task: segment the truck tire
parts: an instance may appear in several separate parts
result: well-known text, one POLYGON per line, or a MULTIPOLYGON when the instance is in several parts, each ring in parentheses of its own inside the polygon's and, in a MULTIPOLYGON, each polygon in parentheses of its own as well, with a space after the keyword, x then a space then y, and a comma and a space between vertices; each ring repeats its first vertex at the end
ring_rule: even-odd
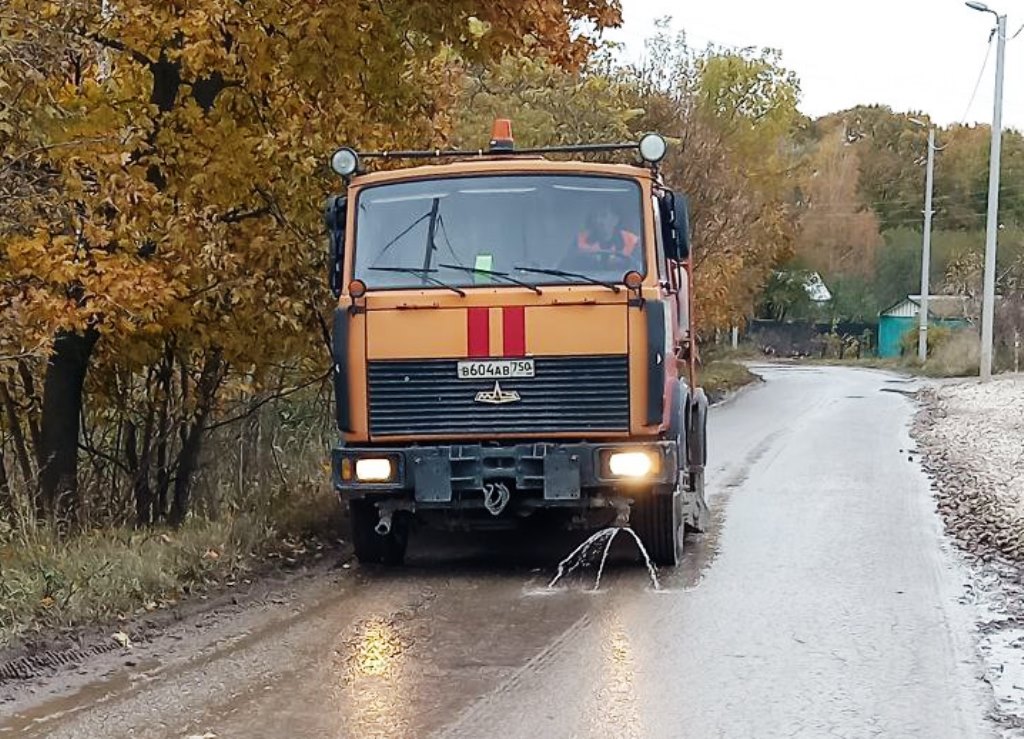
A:
POLYGON ((630 523, 642 542, 653 562, 660 566, 674 567, 680 562, 683 552, 683 528, 682 497, 678 489, 671 494, 654 494, 650 491, 642 491, 635 496, 630 516, 630 523))
POLYGON ((379 519, 378 510, 371 500, 350 500, 349 505, 351 536, 356 557, 361 564, 373 564, 398 565, 403 564, 408 540, 408 524, 400 514, 395 514, 390 533, 384 535, 378 534, 375 529, 379 519))

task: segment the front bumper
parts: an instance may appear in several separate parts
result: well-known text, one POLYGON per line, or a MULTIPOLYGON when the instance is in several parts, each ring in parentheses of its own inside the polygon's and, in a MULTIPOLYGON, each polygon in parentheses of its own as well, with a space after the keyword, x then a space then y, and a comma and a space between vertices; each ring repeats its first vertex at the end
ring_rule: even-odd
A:
POLYGON ((635 490, 639 484, 663 491, 674 490, 679 467, 678 449, 674 440, 622 443, 524 443, 504 445, 477 444, 395 447, 336 447, 332 453, 332 472, 334 487, 344 498, 389 497, 414 500, 419 507, 446 507, 465 493, 480 492, 487 483, 502 482, 521 494, 531 495, 551 505, 578 505, 590 492, 635 490), (602 453, 611 451, 643 451, 659 456, 660 462, 655 471, 641 480, 617 478, 601 468, 602 453), (395 473, 389 482, 365 483, 343 479, 342 464, 347 459, 351 468, 358 458, 387 456, 393 460, 395 473))

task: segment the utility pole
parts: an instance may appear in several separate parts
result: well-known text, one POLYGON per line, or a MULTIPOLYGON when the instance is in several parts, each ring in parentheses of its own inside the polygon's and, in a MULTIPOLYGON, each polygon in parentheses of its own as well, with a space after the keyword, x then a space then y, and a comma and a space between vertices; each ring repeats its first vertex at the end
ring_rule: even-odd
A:
POLYGON ((929 286, 930 270, 930 247, 931 235, 933 180, 935 144, 934 139, 935 131, 934 127, 929 127, 926 175, 926 181, 921 269, 920 308, 918 342, 918 359, 921 364, 925 363, 927 356, 929 286))
POLYGON ((996 60, 994 106, 991 136, 986 241, 984 273, 980 357, 980 377, 982 381, 990 380, 992 371, 995 282, 998 225, 998 205, 1001 151, 1003 82, 1007 16, 998 14, 983 3, 971 1, 966 3, 971 9, 994 14, 996 18, 997 53, 996 60))

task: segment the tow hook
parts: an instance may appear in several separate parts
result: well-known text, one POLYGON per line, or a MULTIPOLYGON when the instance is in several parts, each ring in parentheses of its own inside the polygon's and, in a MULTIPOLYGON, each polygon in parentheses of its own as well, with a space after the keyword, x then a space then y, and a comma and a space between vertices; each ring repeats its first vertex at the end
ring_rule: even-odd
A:
POLYGON ((507 486, 503 482, 487 483, 483 486, 484 500, 484 508, 493 516, 498 516, 504 511, 510 500, 510 492, 507 486))
POLYGON ((392 524, 392 510, 388 508, 380 510, 380 517, 375 529, 376 533, 381 536, 386 536, 391 532, 392 524))

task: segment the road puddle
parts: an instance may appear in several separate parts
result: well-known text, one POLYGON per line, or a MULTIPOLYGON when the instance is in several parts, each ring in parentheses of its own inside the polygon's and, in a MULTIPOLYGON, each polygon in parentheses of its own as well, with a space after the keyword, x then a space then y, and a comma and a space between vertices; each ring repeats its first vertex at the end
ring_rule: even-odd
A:
POLYGON ((75 692, 54 698, 32 710, 12 713, 7 722, 0 726, 0 736, 23 736, 32 731, 42 731, 44 736, 48 732, 46 728, 48 724, 59 721, 87 708, 106 702, 122 692, 136 687, 153 679, 161 666, 161 662, 156 659, 141 660, 130 669, 116 671, 106 677, 85 685, 75 692))

